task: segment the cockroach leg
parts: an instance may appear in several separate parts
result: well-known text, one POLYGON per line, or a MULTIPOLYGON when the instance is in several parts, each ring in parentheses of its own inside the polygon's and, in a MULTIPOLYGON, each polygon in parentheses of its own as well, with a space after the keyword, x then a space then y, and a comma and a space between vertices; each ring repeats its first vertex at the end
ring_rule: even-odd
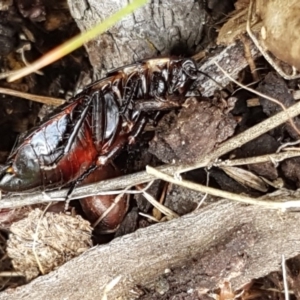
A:
POLYGON ((130 144, 134 144, 138 136, 143 130, 148 120, 149 119, 144 116, 141 116, 141 119, 133 129, 131 132, 130 136, 128 138, 128 143, 130 144))
POLYGON ((75 139, 77 138, 79 130, 80 130, 85 120, 89 110, 92 102, 95 96, 94 94, 92 97, 86 97, 87 102, 86 106, 81 114, 79 119, 75 125, 71 134, 70 135, 66 145, 65 146, 64 150, 64 154, 67 154, 70 150, 73 144, 75 139))
POLYGON ((67 211, 68 211, 70 202, 71 201, 71 197, 73 192, 76 187, 77 186, 86 178, 98 168, 98 166, 94 165, 93 165, 80 176, 77 180, 72 183, 70 188, 69 189, 65 199, 65 206, 64 210, 67 211))

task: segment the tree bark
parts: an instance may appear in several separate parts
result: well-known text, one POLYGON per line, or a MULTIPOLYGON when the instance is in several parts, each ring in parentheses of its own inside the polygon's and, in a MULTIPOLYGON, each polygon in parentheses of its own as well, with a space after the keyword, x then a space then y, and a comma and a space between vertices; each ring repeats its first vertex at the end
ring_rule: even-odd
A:
MULTIPOLYGON (((203 24, 205 24, 206 13, 202 6, 202 1, 198 1, 186 0, 182 6, 182 0, 166 0, 164 1, 152 0, 141 8, 136 10, 134 13, 124 18, 107 31, 85 45, 92 65, 94 69, 95 74, 100 78, 104 76, 108 70, 136 62, 142 59, 151 58, 161 56, 167 56, 171 53, 176 55, 186 55, 198 51, 198 47, 202 38, 203 24)), ((125 0, 100 1, 96 0, 76 1, 68 0, 71 14, 76 21, 79 28, 83 32, 89 29, 102 21, 129 3, 125 0)))

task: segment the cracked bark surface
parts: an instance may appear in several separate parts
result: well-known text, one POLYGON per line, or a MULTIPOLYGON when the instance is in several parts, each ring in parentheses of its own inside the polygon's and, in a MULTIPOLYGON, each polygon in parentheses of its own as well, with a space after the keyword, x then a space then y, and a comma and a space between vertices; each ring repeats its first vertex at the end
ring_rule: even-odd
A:
MULTIPOLYGON (((217 288, 225 279, 230 279, 233 289, 239 289, 253 278, 263 277, 273 271, 280 269, 281 255, 284 254, 286 259, 296 256, 299 252, 299 238, 300 214, 290 213, 282 213, 253 206, 247 206, 223 200, 208 206, 201 210, 166 223, 161 223, 139 230, 132 234, 117 239, 106 245, 96 247, 91 249, 79 257, 72 260, 50 274, 38 278, 26 285, 0 293, 0 299, 101 299, 106 285, 114 278, 121 275, 121 280, 108 294, 108 299, 132 299, 139 295, 138 286, 150 286, 158 282, 164 277, 169 283, 170 288, 164 296, 174 294, 174 277, 177 278, 176 285, 178 291, 185 291, 188 296, 188 290, 193 292, 193 299, 205 299, 200 297, 202 288, 212 289, 217 288), (165 269, 171 269, 171 273, 166 276, 165 269)), ((159 294, 151 293, 141 299, 159 299, 159 294)))
MULTIPOLYGON (((181 0, 169 0, 165 1, 153 0, 146 5, 125 18, 114 26, 108 31, 92 41, 86 44, 86 48, 95 73, 98 77, 103 77, 108 70, 132 63, 142 59, 160 56, 168 56, 172 50, 177 49, 180 54, 185 54, 187 49, 196 51, 202 37, 203 26, 206 14, 201 7, 201 1, 195 1, 189 0, 185 1, 183 6, 181 0)), ((126 0, 99 1, 95 0, 76 1, 68 0, 71 13, 81 31, 85 31, 114 13, 123 7, 127 4, 126 0)))

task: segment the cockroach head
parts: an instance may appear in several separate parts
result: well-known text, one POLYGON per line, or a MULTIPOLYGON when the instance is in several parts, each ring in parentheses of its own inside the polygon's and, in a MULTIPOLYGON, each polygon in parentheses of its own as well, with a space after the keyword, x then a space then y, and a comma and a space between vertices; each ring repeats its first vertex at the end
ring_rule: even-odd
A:
POLYGON ((185 95, 188 90, 189 90, 191 86, 198 77, 198 71, 197 67, 195 63, 192 59, 176 59, 178 60, 173 60, 170 66, 170 78, 168 92, 170 94, 174 94, 185 95))

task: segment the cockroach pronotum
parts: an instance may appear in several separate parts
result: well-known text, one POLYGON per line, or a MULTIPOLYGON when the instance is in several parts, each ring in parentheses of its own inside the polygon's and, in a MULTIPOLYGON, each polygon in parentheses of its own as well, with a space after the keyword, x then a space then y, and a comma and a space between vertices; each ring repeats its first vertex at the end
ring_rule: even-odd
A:
POLYGON ((67 103, 61 106, 46 120, 37 127, 29 131, 19 142, 8 158, 7 162, 0 175, 0 189, 9 192, 17 192, 37 189, 48 190, 71 184, 71 188, 83 180, 96 169, 106 165, 115 157, 126 143, 133 143, 138 134, 143 130, 144 126, 154 113, 158 111, 179 107, 185 99, 186 93, 192 89, 198 77, 198 71, 195 63, 192 59, 184 58, 159 58, 147 60, 113 70, 104 78, 90 85, 67 103))

